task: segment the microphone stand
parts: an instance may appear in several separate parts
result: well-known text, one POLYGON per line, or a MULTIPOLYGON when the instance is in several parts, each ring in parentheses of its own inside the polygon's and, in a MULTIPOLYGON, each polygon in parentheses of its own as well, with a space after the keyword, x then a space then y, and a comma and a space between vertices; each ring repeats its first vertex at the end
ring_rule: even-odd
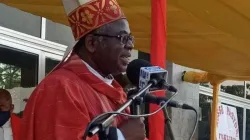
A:
MULTIPOLYGON (((93 129, 88 130, 88 136, 91 137, 98 133, 99 139, 100 140, 108 140, 109 128, 109 127, 113 122, 115 118, 118 114, 113 114, 108 117, 109 118, 104 119, 101 121, 95 124, 95 126, 91 127, 93 129)), ((144 94, 144 92, 148 90, 148 89, 154 84, 150 82, 149 84, 140 90, 139 91, 138 93, 132 96, 117 110, 114 112, 120 113, 132 104, 133 101, 137 99, 135 98, 140 98, 140 96, 144 94)))
POLYGON ((171 125, 171 120, 168 114, 167 107, 164 107, 163 110, 164 115, 165 119, 165 123, 167 126, 167 133, 170 139, 171 140, 175 140, 173 132, 171 125))
MULTIPOLYGON (((140 107, 143 102, 143 98, 139 96, 140 97, 136 97, 132 104, 130 106, 130 111, 132 115, 140 115, 141 113, 141 109, 140 107)), ((128 91, 127 95, 128 99, 133 95, 135 95, 138 91, 138 89, 136 88, 132 88, 128 91)))

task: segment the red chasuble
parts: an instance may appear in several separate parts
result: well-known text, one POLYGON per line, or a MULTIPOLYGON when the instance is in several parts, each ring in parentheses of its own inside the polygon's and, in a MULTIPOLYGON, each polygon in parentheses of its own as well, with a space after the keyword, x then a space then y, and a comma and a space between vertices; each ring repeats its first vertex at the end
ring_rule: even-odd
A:
POLYGON ((13 114, 11 114, 11 127, 13 136, 13 140, 19 140, 19 138, 20 132, 19 134, 20 130, 20 123, 21 119, 17 116, 13 114))
MULTIPOLYGON (((121 86, 115 81, 112 83, 113 87, 109 86, 105 82, 98 78, 90 72, 77 55, 72 55, 67 62, 58 68, 43 80, 38 86, 32 94, 26 106, 21 126, 21 140, 81 140, 84 132, 87 125, 93 118, 102 113, 115 110, 121 106, 126 100, 126 96, 121 86)), ((114 126, 118 126, 128 118, 119 116, 114 123, 114 126)), ((98 140, 97 136, 90 139, 93 140, 98 140)), ((125 111, 129 114, 129 109, 125 111)))

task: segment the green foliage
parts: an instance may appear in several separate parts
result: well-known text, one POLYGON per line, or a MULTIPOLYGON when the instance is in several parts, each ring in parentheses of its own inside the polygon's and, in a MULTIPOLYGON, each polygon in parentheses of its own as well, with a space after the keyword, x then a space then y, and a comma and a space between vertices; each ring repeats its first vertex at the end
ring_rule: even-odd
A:
POLYGON ((15 87, 19 87, 21 82, 21 68, 11 65, 5 64, 0 63, 0 88, 10 89, 15 87))
POLYGON ((221 87, 221 91, 234 95, 241 97, 244 97, 244 85, 239 85, 225 86, 222 85, 221 87))
POLYGON ((209 84, 207 83, 200 83, 200 85, 205 87, 209 87, 209 84))

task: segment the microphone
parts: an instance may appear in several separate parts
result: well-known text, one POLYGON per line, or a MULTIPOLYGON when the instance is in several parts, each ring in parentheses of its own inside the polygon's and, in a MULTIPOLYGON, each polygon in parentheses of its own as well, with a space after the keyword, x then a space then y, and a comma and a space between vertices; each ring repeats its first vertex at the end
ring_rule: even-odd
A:
MULTIPOLYGON (((151 103, 153 103, 159 105, 168 101, 168 99, 164 97, 161 97, 150 94, 146 94, 144 97, 144 102, 151 103)), ((176 101, 172 100, 168 102, 167 106, 170 107, 180 108, 184 109, 193 110, 195 109, 191 106, 187 104, 182 104, 176 101)))
MULTIPOLYGON (((168 101, 169 101, 167 105, 168 107, 172 107, 186 109, 191 110, 195 109, 193 107, 187 104, 183 104, 173 100, 170 100, 165 97, 156 96, 149 93, 147 93, 143 96, 143 102, 147 103, 151 103, 159 105, 164 103, 168 101)), ((132 87, 132 89, 131 87, 127 94, 128 98, 129 98, 134 95, 138 92, 138 89, 136 87, 132 87)), ((137 114, 136 111, 137 113, 137 108, 133 105, 131 105, 130 110, 131 108, 131 113, 135 115, 137 114)))
POLYGON ((153 66, 148 62, 144 60, 140 59, 136 59, 136 60, 131 61, 128 66, 126 71, 128 79, 129 79, 132 84, 138 86, 136 87, 142 88, 151 83, 152 85, 150 90, 166 90, 166 89, 172 92, 177 92, 177 89, 171 85, 168 84, 165 79, 167 78, 168 72, 164 69, 158 66, 153 66))

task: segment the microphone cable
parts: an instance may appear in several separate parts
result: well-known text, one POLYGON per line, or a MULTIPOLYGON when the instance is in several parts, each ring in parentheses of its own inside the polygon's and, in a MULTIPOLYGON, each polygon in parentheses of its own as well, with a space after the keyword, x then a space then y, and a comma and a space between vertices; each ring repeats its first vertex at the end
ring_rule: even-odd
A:
MULTIPOLYGON (((195 108, 190 106, 189 110, 191 110, 195 112, 195 119, 196 121, 192 132, 189 138, 189 140, 192 140, 193 137, 197 128, 199 119, 198 117, 198 113, 196 109, 195 108)), ((163 107, 165 102, 164 103, 164 100, 161 104, 160 102, 160 106, 162 103, 163 107)), ((169 111, 165 110, 167 114, 167 112, 169 111)), ((166 114, 163 115, 166 116, 166 114)), ((184 108, 179 108, 182 109, 184 108)), ((171 118, 166 118, 169 119, 171 118)), ((167 107, 166 105, 165 107, 167 107)))
POLYGON ((197 128, 199 119, 197 110, 195 108, 191 109, 194 111, 196 115, 194 116, 196 116, 196 120, 194 128, 192 133, 189 139, 190 140, 192 139, 194 135, 197 128))
POLYGON ((131 115, 126 113, 112 112, 107 112, 99 115, 93 119, 92 120, 88 125, 85 130, 83 137, 83 140, 87 140, 86 139, 88 135, 88 132, 93 124, 98 121, 99 121, 101 117, 102 120, 104 116, 105 118, 110 116, 111 115, 117 114, 118 115, 126 116, 130 118, 134 118, 145 117, 151 116, 157 113, 163 109, 168 103, 170 101, 178 94, 178 92, 174 92, 174 93, 169 99, 169 100, 164 103, 160 108, 155 111, 151 113, 139 115, 131 115))
MULTIPOLYGON (((168 101, 164 102, 160 108, 155 111, 151 113, 139 115, 131 115, 126 113, 112 112, 108 112, 101 114, 96 117, 90 122, 86 128, 83 136, 83 140, 87 140, 86 139, 88 135, 88 132, 93 124, 98 121, 100 121, 101 118, 102 120, 104 116, 105 118, 115 114, 130 117, 128 118, 133 118, 146 117, 151 116, 157 113, 163 109, 163 108, 167 106, 167 105, 178 93, 179 92, 174 92, 174 94, 170 97, 168 101)), ((189 140, 192 140, 193 137, 197 128, 198 124, 198 113, 196 109, 194 108, 190 109, 193 110, 195 112, 196 120, 194 128, 192 134, 190 136, 189 140)))

